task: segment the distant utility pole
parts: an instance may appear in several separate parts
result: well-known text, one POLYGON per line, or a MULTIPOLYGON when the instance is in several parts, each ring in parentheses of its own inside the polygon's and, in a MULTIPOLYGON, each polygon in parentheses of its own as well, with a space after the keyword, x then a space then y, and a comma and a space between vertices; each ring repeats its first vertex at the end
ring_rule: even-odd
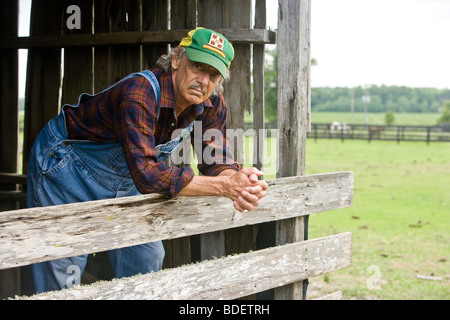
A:
POLYGON ((364 88, 364 92, 362 98, 363 103, 364 107, 364 122, 367 126, 368 122, 367 107, 368 102, 369 104, 370 102, 370 96, 368 93, 368 85, 365 85, 364 88))
POLYGON ((354 121, 354 88, 352 88, 351 91, 351 107, 350 105, 351 111, 351 122, 353 125, 354 121))

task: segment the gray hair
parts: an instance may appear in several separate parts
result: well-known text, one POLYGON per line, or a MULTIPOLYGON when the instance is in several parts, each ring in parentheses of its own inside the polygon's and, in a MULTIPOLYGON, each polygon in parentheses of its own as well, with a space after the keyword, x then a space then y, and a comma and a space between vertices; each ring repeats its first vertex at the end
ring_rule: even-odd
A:
MULTIPOLYGON (((165 72, 168 72, 172 70, 172 64, 171 66, 172 58, 174 55, 179 57, 180 58, 184 58, 182 57, 186 55, 186 49, 185 47, 177 46, 177 47, 170 51, 170 53, 166 55, 163 55, 157 60, 156 65, 160 68, 165 72)), ((227 69, 226 77, 225 79, 221 78, 215 88, 213 92, 212 93, 217 95, 223 92, 223 82, 229 78, 229 73, 230 75, 229 69, 227 69)))

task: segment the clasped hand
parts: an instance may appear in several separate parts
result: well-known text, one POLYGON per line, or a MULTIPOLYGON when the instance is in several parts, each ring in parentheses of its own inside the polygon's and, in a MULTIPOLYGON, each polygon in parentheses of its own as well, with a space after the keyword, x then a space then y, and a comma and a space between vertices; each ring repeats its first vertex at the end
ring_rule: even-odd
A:
POLYGON ((256 208, 260 204, 263 197, 266 196, 266 191, 269 185, 264 181, 257 178, 263 175, 263 172, 255 168, 245 168, 230 177, 229 190, 229 197, 233 202, 235 209, 243 213, 246 210, 250 211, 256 208))

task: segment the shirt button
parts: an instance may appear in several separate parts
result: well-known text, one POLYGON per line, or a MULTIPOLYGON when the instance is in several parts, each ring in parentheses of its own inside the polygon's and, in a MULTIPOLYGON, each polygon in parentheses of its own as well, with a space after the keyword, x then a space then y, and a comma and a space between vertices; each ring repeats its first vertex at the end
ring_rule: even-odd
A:
POLYGON ((175 125, 175 123, 171 123, 171 126, 174 127, 175 125))

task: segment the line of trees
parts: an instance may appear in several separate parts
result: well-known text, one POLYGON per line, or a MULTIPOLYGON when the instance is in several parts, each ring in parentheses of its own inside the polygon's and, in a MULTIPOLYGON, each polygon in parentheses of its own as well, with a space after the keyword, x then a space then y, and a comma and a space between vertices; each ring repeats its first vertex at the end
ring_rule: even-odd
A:
MULTIPOLYGON (((367 89, 367 93, 370 97, 370 101, 367 105, 368 112, 383 112, 392 111, 396 113, 438 113, 446 101, 450 99, 450 90, 431 88, 416 88, 400 86, 377 86, 373 85, 367 89)), ((353 88, 311 88, 311 107, 313 111, 342 112, 347 112, 351 111, 352 98, 355 112, 364 112, 364 106, 362 98, 364 92, 364 88, 360 86, 353 88)))
MULTIPOLYGON (((364 105, 362 97, 365 92, 370 96, 370 100, 367 104, 367 108, 368 112, 376 112, 385 113, 389 111, 396 113, 439 113, 446 102, 450 100, 450 90, 446 89, 428 88, 416 88, 401 86, 379 86, 373 85, 367 89, 360 86, 352 88, 344 87, 311 87, 311 108, 313 112, 350 112, 353 104, 353 112, 364 112, 364 105)), ((265 104, 267 121, 274 121, 276 118, 277 94, 277 58, 276 49, 265 51, 268 58, 265 65, 265 104)), ((313 72, 316 61, 312 59, 313 72)))

